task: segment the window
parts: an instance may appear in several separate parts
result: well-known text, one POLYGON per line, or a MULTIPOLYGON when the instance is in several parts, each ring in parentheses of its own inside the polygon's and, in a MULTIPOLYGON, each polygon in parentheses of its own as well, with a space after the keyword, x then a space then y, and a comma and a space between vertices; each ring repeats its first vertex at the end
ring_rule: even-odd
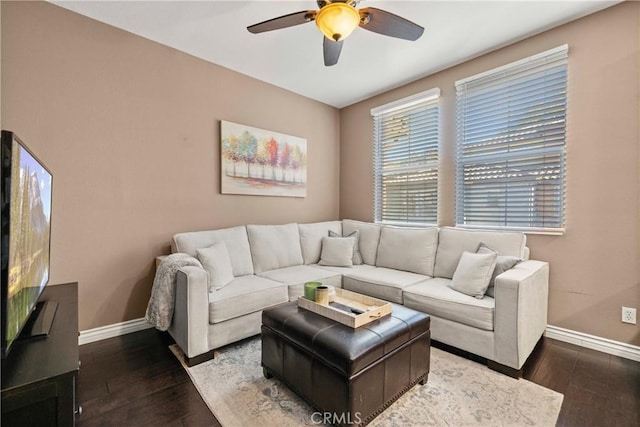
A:
POLYGON ((375 195, 374 200, 375 222, 422 225, 437 223, 438 205, 438 158, 439 122, 438 102, 440 91, 436 88, 371 110, 374 123, 374 182, 375 195))
POLYGON ((456 222, 459 226, 516 229, 526 231, 558 234, 564 232, 566 106, 567 90, 567 46, 565 45, 520 61, 456 82, 457 97, 456 204, 456 222))

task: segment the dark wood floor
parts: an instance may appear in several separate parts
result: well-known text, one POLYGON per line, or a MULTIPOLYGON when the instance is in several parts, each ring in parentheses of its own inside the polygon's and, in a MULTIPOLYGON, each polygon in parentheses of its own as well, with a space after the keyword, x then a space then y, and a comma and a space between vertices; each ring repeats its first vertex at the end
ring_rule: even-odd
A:
MULTIPOLYGON (((85 345, 80 347, 81 368, 78 375, 77 398, 84 411, 77 419, 78 426, 133 426, 146 425, 179 426, 216 426, 220 425, 210 412, 184 370, 168 348, 170 339, 152 329, 85 345)), ((549 339, 544 339, 525 365, 524 378, 564 394, 564 400, 558 422, 558 426, 621 426, 628 427, 640 425, 640 363, 549 339)))

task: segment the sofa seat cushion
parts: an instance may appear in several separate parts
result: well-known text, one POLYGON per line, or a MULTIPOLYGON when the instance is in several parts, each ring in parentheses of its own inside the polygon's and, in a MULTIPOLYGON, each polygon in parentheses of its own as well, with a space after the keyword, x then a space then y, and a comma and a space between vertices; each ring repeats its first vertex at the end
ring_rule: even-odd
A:
POLYGON ((477 328, 490 331, 494 331, 494 319, 495 299, 486 296, 481 300, 454 290, 449 287, 451 280, 442 278, 432 278, 404 288, 404 305, 431 315, 477 328))
POLYGON ((336 287, 341 287, 341 275, 323 268, 305 265, 300 265, 268 271, 259 275, 273 281, 284 283, 288 286, 288 298, 290 301, 297 300, 298 297, 304 295, 304 283, 309 282, 321 282, 326 285, 330 285, 336 287))
POLYGON ((387 268, 364 265, 349 267, 329 267, 321 266, 334 271, 339 272, 343 275, 342 284, 342 288, 352 291, 399 304, 403 303, 402 289, 406 287, 424 280, 429 276, 387 268))
POLYGON ((266 278, 253 275, 249 275, 236 278, 224 287, 219 290, 209 292, 209 323, 214 324, 255 312, 260 311, 266 308, 288 301, 288 294, 287 285, 283 283, 270 280, 266 278))

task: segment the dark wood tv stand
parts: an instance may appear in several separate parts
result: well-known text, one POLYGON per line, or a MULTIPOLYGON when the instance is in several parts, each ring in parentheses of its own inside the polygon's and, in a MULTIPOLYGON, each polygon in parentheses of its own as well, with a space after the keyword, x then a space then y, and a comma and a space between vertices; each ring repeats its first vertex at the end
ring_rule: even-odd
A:
POLYGON ((11 349, 7 358, 2 360, 1 426, 73 426, 75 422, 75 383, 79 366, 78 329, 78 295, 77 282, 62 285, 47 286, 38 301, 54 300, 59 304, 48 337, 17 341, 11 349))

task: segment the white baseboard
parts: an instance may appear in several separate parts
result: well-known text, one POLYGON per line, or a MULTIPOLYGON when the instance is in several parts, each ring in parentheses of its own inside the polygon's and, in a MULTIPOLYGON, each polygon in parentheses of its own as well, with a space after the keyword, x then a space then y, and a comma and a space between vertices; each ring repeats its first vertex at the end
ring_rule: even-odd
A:
MULTIPOLYGON (((605 353, 610 354, 640 362, 640 347, 604 338, 550 325, 548 325, 545 332, 546 337, 573 344, 579 346, 596 350, 605 353)), ((83 331, 80 332, 79 343, 81 345, 151 328, 153 327, 143 318, 128 321, 96 328, 83 331)))
POLYGON ((618 356, 624 358, 640 362, 640 346, 636 346, 600 337, 579 332, 554 326, 548 325, 545 332, 546 337, 573 344, 579 346, 618 356))
POLYGON ((80 331, 79 340, 79 345, 87 344, 93 342, 115 337, 142 330, 154 327, 143 318, 139 318, 119 323, 82 331, 80 331))

